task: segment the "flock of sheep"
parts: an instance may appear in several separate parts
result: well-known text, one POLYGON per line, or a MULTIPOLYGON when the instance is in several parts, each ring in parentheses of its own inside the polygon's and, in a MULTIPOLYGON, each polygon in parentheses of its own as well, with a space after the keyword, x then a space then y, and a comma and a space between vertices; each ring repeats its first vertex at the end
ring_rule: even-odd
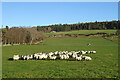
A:
POLYGON ((43 59, 47 59, 56 60, 57 58, 61 59, 65 59, 74 58, 79 61, 82 60, 92 60, 92 58, 88 56, 82 56, 82 54, 85 54, 96 53, 96 51, 69 51, 71 52, 67 51, 55 51, 57 52, 43 53, 36 53, 32 55, 32 54, 27 55, 23 56, 24 55, 18 56, 20 55, 15 55, 13 56, 13 60, 28 60, 37 59, 37 60, 41 59, 39 60, 43 59))

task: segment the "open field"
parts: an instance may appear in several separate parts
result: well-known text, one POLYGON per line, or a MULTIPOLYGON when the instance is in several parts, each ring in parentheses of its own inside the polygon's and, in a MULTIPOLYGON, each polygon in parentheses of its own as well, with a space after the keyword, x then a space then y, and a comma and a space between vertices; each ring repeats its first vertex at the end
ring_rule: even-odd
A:
POLYGON ((3 70, 3 78, 114 78, 118 77, 118 45, 115 43, 111 41, 104 39, 100 37, 96 38, 62 38, 46 39, 44 43, 37 45, 22 45, 10 46, 6 46, 2 48, 3 56, 3 64, 2 62, 3 70), (43 52, 60 51, 64 51, 62 50, 66 50, 70 51, 75 50, 75 51, 80 50, 95 50, 98 52, 95 54, 86 54, 91 57, 92 57, 92 61, 78 61, 56 60, 33 60, 23 61, 25 60, 14 61, 8 60, 10 57, 11 59, 14 54, 26 55, 27 54, 33 54, 39 52, 43 52), (86 44, 91 42, 91 46, 87 46, 86 44))
POLYGON ((74 30, 72 31, 68 31, 62 32, 50 33, 46 33, 46 36, 57 35, 63 35, 68 34, 72 35, 77 34, 84 34, 82 35, 87 34, 85 35, 90 34, 103 33, 114 33, 118 30, 74 30))

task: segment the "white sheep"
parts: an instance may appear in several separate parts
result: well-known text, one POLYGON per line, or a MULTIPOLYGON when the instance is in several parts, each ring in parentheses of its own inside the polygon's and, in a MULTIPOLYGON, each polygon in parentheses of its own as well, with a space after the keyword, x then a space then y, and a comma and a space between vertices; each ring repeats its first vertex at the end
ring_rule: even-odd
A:
POLYGON ((77 55, 78 54, 73 54, 72 56, 74 59, 77 55))
POLYGON ((96 53, 96 51, 85 51, 81 50, 83 51, 70 51, 71 52, 65 51, 58 51, 47 53, 38 53, 31 55, 30 54, 28 55, 23 56, 19 57, 19 55, 15 55, 13 56, 13 60, 25 59, 23 60, 27 59, 27 60, 35 58, 33 59, 48 59, 46 58, 51 57, 49 58, 54 60, 58 57, 54 55, 59 55, 60 59, 69 59, 69 57, 75 58, 77 60, 83 60, 81 59, 88 60, 92 60, 92 58, 87 56, 83 56, 79 54, 81 52, 82 54, 91 53, 96 53))
POLYGON ((55 53, 52 52, 48 53, 49 56, 54 55, 54 54, 55 53))
POLYGON ((90 51, 87 52, 88 54, 92 52, 90 51))
POLYGON ((67 59, 69 59, 69 55, 67 53, 66 58, 67 59))
POLYGON ((33 55, 29 54, 28 56, 27 54, 27 60, 32 59, 33 59, 33 55))
POLYGON ((72 52, 70 52, 67 54, 71 56, 72 54, 72 52))
POLYGON ((40 55, 44 54, 42 53, 37 53, 33 55, 34 60, 35 59, 39 59, 40 55))
POLYGON ((48 54, 43 54, 43 59, 47 59, 48 58, 48 54))
POLYGON ((81 51, 82 54, 86 54, 86 51, 81 51))
POLYGON ((50 59, 54 60, 58 57, 54 55, 53 55, 51 57, 50 55, 50 59))
POLYGON ((64 59, 64 56, 62 55, 60 55, 60 59, 64 59))
POLYGON ((44 53, 40 55, 39 58, 40 59, 47 59, 48 55, 47 57, 47 54, 44 53))
POLYGON ((82 55, 77 54, 79 55, 76 56, 76 60, 82 60, 82 55))
POLYGON ((20 56, 19 58, 19 55, 14 55, 13 58, 13 60, 19 60, 20 56))
POLYGON ((35 59, 39 59, 41 54, 37 54, 39 53, 35 54, 34 53, 34 57, 35 59))
POLYGON ((82 59, 88 60, 92 60, 92 58, 88 56, 82 56, 82 59))
POLYGON ((58 53, 58 51, 54 52, 55 54, 56 56, 58 53))
POLYGON ((38 59, 38 54, 34 54, 33 56, 35 57, 32 58, 37 59, 38 59))
POLYGON ((91 51, 94 53, 96 53, 96 51, 91 51))
POLYGON ((27 59, 27 58, 26 54, 24 57, 23 55, 23 60, 27 59))
POLYGON ((21 59, 25 58, 24 57, 23 54, 20 58, 21 59))
POLYGON ((82 57, 76 57, 76 60, 82 60, 82 57))
POLYGON ((63 55, 65 60, 66 58, 67 60, 67 55, 63 55))

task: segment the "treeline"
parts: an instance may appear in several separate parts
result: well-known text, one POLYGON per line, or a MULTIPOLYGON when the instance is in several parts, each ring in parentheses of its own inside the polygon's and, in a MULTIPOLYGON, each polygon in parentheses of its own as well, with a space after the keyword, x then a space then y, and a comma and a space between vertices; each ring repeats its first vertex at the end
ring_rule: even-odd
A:
POLYGON ((59 32, 60 31, 64 31, 79 30, 94 30, 99 29, 97 30, 108 29, 120 29, 120 21, 113 21, 99 22, 95 21, 97 22, 82 23, 72 24, 58 24, 46 26, 37 26, 37 28, 35 27, 30 28, 20 27, 15 27, 9 28, 7 25, 6 28, 1 29, 2 33, 2 43, 5 44, 26 44, 26 43, 30 44, 42 41, 46 38, 45 37, 44 32, 48 32, 55 31, 59 32))
POLYGON ((42 32, 37 31, 36 28, 25 28, 13 27, 9 29, 7 25, 6 28, 2 29, 2 43, 5 44, 27 44, 25 43, 30 44, 40 41, 43 41, 45 37, 44 38, 44 33, 42 32))
POLYGON ((63 31, 77 30, 96 30, 109 29, 118 29, 119 28, 118 25, 120 25, 120 21, 113 21, 99 22, 95 21, 97 22, 82 23, 72 24, 58 24, 46 26, 37 26, 37 30, 40 31, 48 32, 53 31, 58 31, 56 32, 63 31))

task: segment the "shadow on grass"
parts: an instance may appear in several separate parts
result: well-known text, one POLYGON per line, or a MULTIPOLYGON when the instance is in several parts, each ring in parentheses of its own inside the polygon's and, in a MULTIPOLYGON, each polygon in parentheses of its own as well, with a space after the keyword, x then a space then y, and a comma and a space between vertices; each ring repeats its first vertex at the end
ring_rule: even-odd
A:
MULTIPOLYGON (((56 60, 48 59, 37 59, 25 60, 26 61, 30 61, 32 60, 35 61, 33 60, 42 61, 78 61, 75 59, 71 58, 67 59, 63 59, 57 58, 56 60)), ((9 58, 8 60, 10 61, 14 61, 13 58, 9 58)), ((19 59, 20 60, 22 60, 25 61, 22 59, 19 59)))
POLYGON ((13 58, 10 58, 7 60, 12 61, 13 61, 13 58))

